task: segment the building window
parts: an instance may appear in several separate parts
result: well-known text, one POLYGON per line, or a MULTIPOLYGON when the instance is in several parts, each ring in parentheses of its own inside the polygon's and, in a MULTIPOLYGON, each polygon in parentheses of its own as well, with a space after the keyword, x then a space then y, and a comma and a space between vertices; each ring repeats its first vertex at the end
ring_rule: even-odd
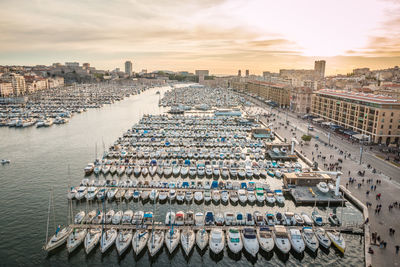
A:
POLYGON ((380 128, 383 129, 383 125, 382 124, 380 128))
POLYGON ((383 124, 384 120, 383 117, 381 121, 383 124))
POLYGON ((393 118, 394 113, 392 111, 391 115, 393 118))
POLYGON ((388 135, 391 135, 391 131, 388 131, 388 135))
POLYGON ((390 123, 394 122, 393 121, 393 119, 390 119, 390 123))
POLYGON ((384 113, 383 111, 382 116, 385 116, 385 112, 384 113))
POLYGON ((389 125, 389 129, 392 129, 392 125, 389 125))

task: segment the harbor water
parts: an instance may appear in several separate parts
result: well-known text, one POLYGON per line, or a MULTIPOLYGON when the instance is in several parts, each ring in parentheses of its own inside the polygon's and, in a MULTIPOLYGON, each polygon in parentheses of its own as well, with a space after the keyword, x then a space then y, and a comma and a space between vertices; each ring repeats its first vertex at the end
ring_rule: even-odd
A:
MULTIPOLYGON (((102 154, 110 145, 145 114, 158 114, 164 112, 165 108, 158 107, 158 101, 169 87, 150 89, 140 95, 132 96, 112 105, 106 105, 100 109, 91 109, 84 113, 75 115, 68 124, 38 129, 33 127, 24 129, 8 128, 0 128, 0 159, 9 159, 12 163, 0 166, 0 177, 2 184, 0 188, 0 203, 2 203, 2 218, 0 222, 0 235, 2 239, 0 246, 1 266, 30 266, 34 265, 69 266, 97 266, 102 264, 109 266, 184 266, 231 266, 232 264, 262 266, 269 264, 276 266, 363 266, 364 262, 362 237, 357 235, 344 235, 346 240, 346 253, 342 255, 332 247, 327 251, 319 250, 317 255, 312 255, 306 252, 300 257, 290 254, 285 258, 274 252, 266 255, 258 253, 257 259, 249 258, 244 252, 238 257, 231 256, 227 250, 218 258, 213 258, 207 248, 202 254, 195 248, 189 257, 185 257, 182 248, 176 249, 173 255, 168 254, 166 247, 156 258, 150 258, 147 253, 135 258, 132 249, 119 258, 116 249, 111 249, 103 255, 98 248, 88 256, 81 247, 69 256, 64 246, 50 253, 41 250, 46 238, 46 226, 49 195, 52 189, 54 193, 54 210, 51 214, 50 234, 54 232, 55 223, 60 224, 67 224, 68 203, 66 193, 69 185, 77 185, 83 178, 83 168, 98 155, 102 154), (161 91, 161 95, 155 93, 161 91)), ((240 210, 244 212, 257 210, 263 213, 267 211, 305 211, 311 215, 312 207, 295 207, 292 201, 287 200, 284 207, 253 206, 209 205, 163 204, 165 205, 137 202, 107 203, 107 208, 153 211, 157 221, 164 221, 166 213, 171 209, 175 211, 184 210, 205 211, 209 210, 220 211, 235 211, 240 210)), ((321 215, 333 211, 340 215, 343 211, 343 221, 360 222, 362 214, 351 205, 344 208, 320 209, 321 215)), ((86 207, 86 202, 73 203, 74 210, 103 208, 96 202, 86 207)))

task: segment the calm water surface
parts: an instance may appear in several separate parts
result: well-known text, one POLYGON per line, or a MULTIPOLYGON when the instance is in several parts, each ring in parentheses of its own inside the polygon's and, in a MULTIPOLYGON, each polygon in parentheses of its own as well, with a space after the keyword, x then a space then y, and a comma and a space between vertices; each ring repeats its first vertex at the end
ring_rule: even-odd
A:
MULTIPOLYGON (((144 114, 157 114, 165 111, 157 105, 159 98, 155 91, 159 90, 163 93, 168 87, 149 90, 137 96, 133 96, 115 104, 76 115, 65 125, 55 125, 49 128, 30 128, 24 129, 0 128, 0 159, 5 158, 12 160, 10 165, 0 166, 0 201, 2 208, 0 224, 0 252, 1 266, 25 266, 40 265, 63 266, 95 266, 99 265, 116 266, 232 266, 232 264, 262 266, 268 265, 279 266, 362 266, 364 261, 360 236, 346 235, 347 250, 343 257, 333 247, 328 251, 319 250, 317 256, 305 252, 303 257, 296 257, 291 254, 285 258, 274 252, 267 255, 259 254, 256 260, 250 259, 244 252, 236 259, 226 251, 220 258, 210 257, 208 249, 202 254, 195 248, 188 259, 180 247, 172 256, 164 249, 156 258, 150 259, 146 252, 136 259, 131 248, 123 257, 119 258, 115 248, 102 255, 98 247, 91 255, 86 255, 83 248, 79 248, 69 256, 64 246, 49 255, 41 249, 45 241, 48 200, 50 191, 53 186, 55 203, 51 220, 65 225, 67 219, 67 206, 66 191, 69 184, 77 185, 83 177, 83 169, 88 162, 92 162, 95 156, 96 146, 98 154, 102 153, 104 142, 106 149, 111 144, 138 120, 144 114), (68 176, 68 165, 71 170, 68 176)), ((258 210, 264 213, 268 210, 294 210, 293 202, 287 201, 284 208, 272 207, 243 206, 186 205, 170 204, 154 206, 150 203, 132 202, 106 204, 116 209, 140 209, 146 211, 155 211, 157 221, 164 221, 166 212, 170 209, 177 210, 213 210, 217 211, 234 210, 250 211, 258 210)), ((353 206, 347 206, 343 211, 343 217, 350 221, 361 221, 361 215, 353 206)), ((96 203, 87 207, 85 202, 74 203, 74 210, 98 208, 96 203)), ((298 207, 299 211, 312 211, 311 207, 298 207)), ((340 214, 342 210, 339 206, 334 211, 340 214)), ((327 210, 321 210, 321 214, 326 214, 327 210)), ((54 230, 54 222, 50 229, 54 230)))

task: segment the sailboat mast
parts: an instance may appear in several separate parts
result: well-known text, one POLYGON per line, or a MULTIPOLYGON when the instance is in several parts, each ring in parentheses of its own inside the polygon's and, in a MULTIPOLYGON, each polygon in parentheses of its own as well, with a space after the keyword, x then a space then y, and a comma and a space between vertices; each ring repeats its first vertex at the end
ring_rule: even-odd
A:
POLYGON ((47 243, 48 237, 49 223, 50 219, 50 215, 51 199, 51 193, 50 191, 49 200, 48 213, 47 224, 46 233, 46 237, 45 244, 47 243))

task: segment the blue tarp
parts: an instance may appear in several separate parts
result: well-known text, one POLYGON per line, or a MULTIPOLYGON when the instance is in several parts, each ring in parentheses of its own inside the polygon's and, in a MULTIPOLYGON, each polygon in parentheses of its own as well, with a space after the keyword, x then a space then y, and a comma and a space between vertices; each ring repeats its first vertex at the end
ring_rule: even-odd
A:
POLYGON ((189 183, 187 182, 183 182, 182 185, 183 188, 185 188, 189 187, 189 183))
POLYGON ((241 188, 244 189, 242 188, 246 189, 247 188, 247 184, 244 182, 241 183, 241 188))
POLYGON ((190 160, 185 160, 184 164, 186 165, 190 165, 190 160))
POLYGON ((213 181, 211 187, 214 188, 218 188, 218 181, 213 181))

